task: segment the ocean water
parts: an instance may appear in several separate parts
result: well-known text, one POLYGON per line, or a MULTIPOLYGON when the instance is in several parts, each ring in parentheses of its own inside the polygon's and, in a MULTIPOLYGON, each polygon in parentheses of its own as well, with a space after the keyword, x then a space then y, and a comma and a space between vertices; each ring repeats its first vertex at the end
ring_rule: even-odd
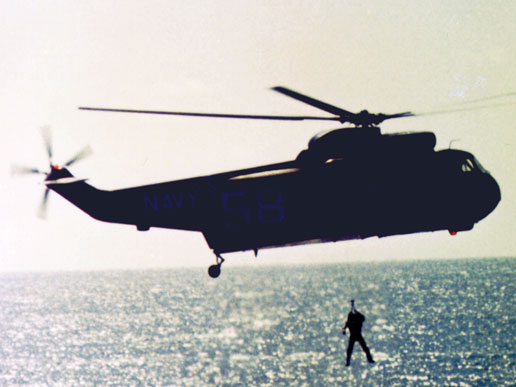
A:
POLYGON ((336 385, 395 386, 453 386, 516 385, 516 259, 486 259, 480 260, 428 261, 297 266, 225 267, 219 280, 211 280, 204 269, 23 274, 0 274, 0 385, 77 385, 266 386, 332 386, 336 385), (374 365, 368 364, 360 347, 356 344, 350 368, 345 366, 347 339, 339 332, 348 314, 350 298, 355 298, 357 309, 366 316, 363 335, 376 361, 374 365))

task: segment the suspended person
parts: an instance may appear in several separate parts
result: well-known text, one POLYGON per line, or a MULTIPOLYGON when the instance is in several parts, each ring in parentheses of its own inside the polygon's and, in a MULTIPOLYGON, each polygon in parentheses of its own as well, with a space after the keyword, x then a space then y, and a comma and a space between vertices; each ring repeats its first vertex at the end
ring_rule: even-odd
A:
POLYGON ((342 329, 343 335, 346 335, 346 327, 350 332, 350 337, 348 346, 347 351, 346 366, 350 365, 351 356, 355 342, 358 342, 362 347, 366 355, 368 363, 375 363, 367 346, 361 332, 362 327, 365 317, 355 309, 354 300, 351 300, 351 310, 348 315, 348 319, 342 329))

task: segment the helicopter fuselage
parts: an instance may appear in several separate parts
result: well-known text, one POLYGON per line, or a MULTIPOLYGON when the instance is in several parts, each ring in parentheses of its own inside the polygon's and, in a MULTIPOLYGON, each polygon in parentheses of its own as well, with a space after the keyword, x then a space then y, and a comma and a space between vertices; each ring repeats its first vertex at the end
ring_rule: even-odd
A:
MULTIPOLYGON (((307 162, 307 156, 313 149, 308 149, 305 157, 292 161, 188 179, 111 191, 99 190, 82 181, 67 184, 49 183, 48 187, 78 206, 93 217, 102 221, 135 225, 141 231, 154 227, 188 230, 202 232, 209 245, 217 255, 223 253, 309 243, 314 243, 442 230, 459 231, 468 230, 495 208, 500 199, 500 192, 496 181, 480 165, 470 153, 457 150, 433 151, 433 145, 418 151, 394 151, 392 147, 362 149, 335 154, 322 160, 318 151, 317 162, 307 162)), ((47 180, 56 182, 71 175, 65 168, 49 175, 47 180)))

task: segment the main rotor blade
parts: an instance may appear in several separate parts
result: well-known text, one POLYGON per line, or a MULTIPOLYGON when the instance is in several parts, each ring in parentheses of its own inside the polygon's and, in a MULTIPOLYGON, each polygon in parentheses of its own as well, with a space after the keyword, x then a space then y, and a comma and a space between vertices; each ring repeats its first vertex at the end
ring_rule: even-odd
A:
POLYGON ((52 143, 50 127, 49 126, 45 126, 41 128, 42 135, 47 152, 49 164, 52 164, 52 143))
POLYGON ((202 117, 222 118, 245 119, 272 120, 297 121, 306 120, 320 120, 339 121, 340 117, 329 117, 307 116, 290 116, 268 115, 255 115, 233 114, 206 113, 188 112, 163 111, 145 110, 123 109, 90 107, 79 107, 79 110, 112 112, 146 114, 167 115, 202 117))
POLYGON ((469 104, 486 101, 497 99, 508 98, 506 97, 516 96, 516 92, 507 92, 509 93, 504 93, 481 98, 477 99, 467 100, 455 103, 450 106, 464 105, 469 104))
POLYGON ((80 151, 62 166, 67 167, 82 159, 83 159, 92 154, 92 150, 90 146, 87 146, 80 151))
POLYGON ((330 113, 337 115, 341 118, 351 117, 356 114, 348 111, 313 98, 287 88, 279 86, 271 88, 273 90, 295 99, 315 107, 330 113))
POLYGON ((504 106, 513 105, 513 103, 501 103, 497 104, 483 105, 481 106, 469 107, 453 109, 443 109, 443 110, 423 112, 414 114, 414 116, 423 116, 436 115, 447 114, 465 111, 472 111, 504 106))
POLYGON ((391 114, 385 114, 381 113, 377 114, 373 114, 366 111, 363 111, 355 115, 354 117, 349 120, 356 125, 377 125, 381 124, 385 120, 397 118, 409 117, 416 116, 411 112, 406 112, 391 114))
POLYGON ((406 112, 399 113, 393 114, 385 114, 384 120, 389 119, 397 118, 410 117, 416 116, 417 115, 413 113, 408 111, 406 112))

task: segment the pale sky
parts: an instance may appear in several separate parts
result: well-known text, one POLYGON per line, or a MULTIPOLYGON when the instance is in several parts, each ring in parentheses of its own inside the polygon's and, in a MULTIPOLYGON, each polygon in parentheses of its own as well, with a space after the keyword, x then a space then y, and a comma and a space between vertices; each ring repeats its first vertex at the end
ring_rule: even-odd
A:
MULTIPOLYGON (((159 229, 140 234, 135 227, 102 223, 94 220, 57 195, 51 194, 45 222, 36 216, 44 188, 41 176, 10 177, 12 163, 48 168, 39 127, 51 125, 56 163, 65 161, 82 147, 89 144, 95 153, 70 169, 100 189, 114 189, 172 180, 289 160, 305 147, 312 134, 339 126, 334 123, 252 121, 127 115, 78 111, 77 106, 95 106, 253 114, 321 114, 318 110, 269 90, 272 86, 283 85, 348 110, 392 113, 410 110, 417 113, 437 109, 471 99, 516 91, 516 2, 508 1, 244 1, 90 1, 4 1, 0 3, 0 103, 2 144, 0 178, 0 271, 22 271, 169 267, 187 265, 211 266, 215 259, 201 234, 159 229)), ((500 101, 514 104, 489 109, 445 115, 393 120, 382 125, 384 132, 432 130, 438 135, 438 148, 454 147, 472 152, 499 182, 503 198, 497 209, 472 230, 453 237, 443 232, 261 251, 256 260, 251 252, 227 254, 225 265, 433 258, 516 256, 516 202, 515 166, 516 162, 516 98, 500 101)))

